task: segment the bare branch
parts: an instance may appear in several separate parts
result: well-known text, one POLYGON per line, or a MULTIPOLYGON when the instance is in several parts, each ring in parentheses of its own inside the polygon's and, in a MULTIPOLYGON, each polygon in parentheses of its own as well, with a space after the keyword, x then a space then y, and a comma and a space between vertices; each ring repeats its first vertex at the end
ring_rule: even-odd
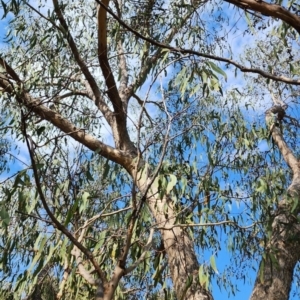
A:
POLYGON ((53 25, 57 30, 61 31, 61 28, 58 27, 55 23, 55 22, 48 18, 40 12, 27 2, 25 2, 25 6, 26 5, 32 10, 39 15, 39 16, 47 21, 53 25))
MULTIPOLYGON (((148 119, 152 126, 153 124, 152 119, 147 110, 145 106, 146 102, 143 101, 138 95, 134 94, 132 96, 136 99, 139 105, 141 106, 142 110, 143 111, 144 111, 148 119)), ((156 105, 158 104, 156 103, 155 103, 156 105)))
POLYGON ((61 282, 59 286, 59 291, 56 296, 58 300, 62 298, 63 296, 64 289, 68 278, 70 273, 69 264, 68 260, 69 259, 65 258, 64 269, 64 271, 61 282))
POLYGON ((79 232, 77 231, 82 230, 88 228, 91 224, 97 220, 97 219, 106 217, 114 215, 119 213, 122 212, 132 209, 132 206, 130 206, 125 208, 124 208, 113 212, 104 214, 102 213, 98 214, 91 218, 86 221, 85 222, 83 226, 79 228, 76 232, 79 232))
POLYGON ((73 91, 66 93, 65 94, 54 97, 53 101, 57 103, 58 102, 66 98, 74 96, 84 96, 90 98, 88 92, 84 90, 80 91, 73 91))
MULTIPOLYGON (((144 58, 141 59, 142 66, 137 78, 134 81, 131 87, 133 91, 136 91, 138 87, 140 87, 147 77, 147 75, 151 69, 153 65, 155 65, 159 58, 161 58, 164 53, 162 52, 163 48, 159 48, 152 56, 153 57, 147 57, 149 53, 150 45, 152 43, 148 43, 144 54, 144 58)), ((182 18, 181 24, 172 27, 168 35, 164 40, 164 44, 166 44, 171 43, 174 37, 193 13, 194 13, 194 11, 190 11, 192 12, 189 12, 184 16, 182 18)), ((152 1, 151 5, 150 3, 150 9, 152 9, 151 7, 154 3, 154 1, 152 1)), ((150 32, 148 32, 149 37, 150 36, 150 32)))
POLYGON ((253 227, 259 223, 257 222, 253 223, 253 224, 246 226, 241 226, 236 223, 236 222, 228 220, 224 221, 223 221, 211 223, 203 223, 193 224, 195 223, 189 224, 176 224, 169 226, 161 226, 155 227, 155 229, 164 230, 170 230, 177 227, 183 228, 196 227, 207 227, 223 225, 231 225, 235 227, 237 227, 244 230, 253 227))

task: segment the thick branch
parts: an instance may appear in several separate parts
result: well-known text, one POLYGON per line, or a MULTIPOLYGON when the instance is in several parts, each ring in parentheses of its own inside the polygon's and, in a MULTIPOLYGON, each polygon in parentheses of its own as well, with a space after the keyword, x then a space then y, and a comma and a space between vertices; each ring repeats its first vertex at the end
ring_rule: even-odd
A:
POLYGON ((271 4, 264 1, 252 0, 224 0, 224 1, 232 4, 240 8, 245 9, 249 9, 257 12, 261 12, 264 15, 269 16, 280 19, 281 20, 285 22, 295 29, 300 35, 300 16, 297 15, 292 13, 288 10, 279 5, 275 4, 271 4))
MULTIPOLYGON (((250 300, 257 300, 288 299, 292 283, 293 274, 295 266, 299 260, 299 236, 300 228, 295 216, 299 210, 299 204, 296 212, 292 212, 288 204, 287 199, 283 199, 279 204, 272 221, 272 233, 268 242, 265 247, 265 252, 262 258, 253 291, 250 300)), ((266 122, 270 129, 273 140, 278 147, 284 159, 293 172, 293 180, 288 190, 290 196, 299 196, 300 187, 299 182, 300 169, 296 158, 289 147, 284 140, 280 127, 282 119, 285 115, 284 107, 278 105, 270 108, 266 113, 266 122)), ((294 201, 299 201, 295 199, 294 201)))
POLYGON ((106 9, 109 14, 113 16, 113 18, 117 20, 123 27, 127 29, 138 37, 156 46, 161 48, 168 49, 172 52, 175 52, 183 54, 190 54, 210 59, 227 63, 232 65, 238 68, 241 72, 248 73, 253 73, 258 74, 266 78, 295 85, 300 85, 300 79, 292 79, 288 77, 284 76, 277 76, 259 69, 255 68, 249 68, 242 65, 233 60, 218 56, 214 55, 207 54, 192 50, 188 49, 178 48, 162 43, 156 41, 141 34, 137 31, 129 26, 123 21, 106 6, 98 0, 96 2, 106 9))
POLYGON ((97 279, 95 279, 91 273, 87 270, 85 268, 83 264, 83 260, 81 256, 81 253, 78 247, 74 246, 71 252, 71 253, 75 258, 80 275, 90 284, 93 285, 97 285, 97 279))
MULTIPOLYGON (((124 118, 124 114, 122 102, 119 95, 114 77, 110 66, 108 61, 107 50, 107 27, 106 14, 107 16, 106 10, 98 6, 97 19, 98 17, 98 57, 101 69, 105 78, 106 84, 108 89, 107 92, 109 98, 113 105, 115 113, 119 114, 119 119, 124 118)), ((107 6, 108 8, 109 0, 104 0, 103 2, 106 8, 107 6)))
POLYGON ((128 101, 131 95, 131 91, 128 87, 128 79, 127 64, 121 39, 119 38, 120 40, 118 41, 117 46, 120 74, 120 82, 119 91, 120 97, 124 106, 125 111, 127 111, 127 107, 128 101))
POLYGON ((111 147, 101 142, 95 138, 91 135, 85 132, 85 130, 79 128, 56 112, 43 105, 39 99, 31 97, 32 96, 21 88, 21 84, 16 86, 16 88, 21 90, 16 94, 15 87, 10 83, 8 78, 4 75, 0 73, 0 87, 2 87, 6 93, 16 97, 18 102, 26 106, 30 110, 39 116, 44 120, 46 120, 70 136, 77 141, 84 145, 91 150, 97 152, 102 156, 125 167, 129 171, 131 167, 130 165, 132 161, 131 157, 127 154, 121 151, 111 147))
MULTIPOLYGON (((131 141, 127 129, 127 105, 129 94, 122 99, 126 100, 123 103, 119 94, 113 74, 108 61, 107 52, 107 23, 106 18, 107 12, 103 7, 99 6, 97 7, 98 29, 98 57, 101 69, 106 81, 107 88, 107 94, 113 106, 114 110, 114 121, 111 125, 115 143, 117 149, 120 149, 135 153, 137 152, 135 147, 131 141)), ((104 6, 107 7, 109 3, 109 0, 104 0, 104 6)))
MULTIPOLYGON (((120 84, 119 89, 118 91, 122 101, 125 106, 125 111, 127 111, 127 107, 129 99, 131 95, 131 90, 128 89, 128 82, 129 78, 128 73, 128 69, 126 59, 124 53, 123 42, 122 33, 119 31, 117 38, 118 39, 117 46, 118 57, 120 74, 120 84)), ((118 1, 114 1, 117 11, 119 17, 121 18, 122 14, 118 1)))
POLYGON ((61 11, 57 0, 53 0, 54 8, 60 23, 63 29, 63 32, 66 38, 70 48, 74 56, 75 60, 80 68, 91 88, 95 97, 95 101, 97 106, 103 114, 107 121, 111 126, 112 122, 112 113, 107 106, 104 101, 97 84, 93 76, 86 65, 79 52, 67 24, 61 11))
POLYGON ((280 106, 274 106, 266 111, 266 121, 270 128, 271 133, 274 141, 278 147, 284 159, 293 172, 293 179, 292 183, 288 189, 291 195, 300 195, 300 169, 298 160, 293 153, 290 148, 286 143, 284 139, 279 125, 285 113, 284 109, 280 106))

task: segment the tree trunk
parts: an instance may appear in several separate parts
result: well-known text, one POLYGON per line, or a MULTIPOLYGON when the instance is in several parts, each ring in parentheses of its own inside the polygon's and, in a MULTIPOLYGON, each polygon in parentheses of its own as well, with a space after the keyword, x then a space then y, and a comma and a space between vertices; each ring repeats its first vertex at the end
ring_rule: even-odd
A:
POLYGON ((285 209, 284 205, 281 204, 277 212, 278 214, 275 218, 272 225, 272 237, 266 248, 265 255, 261 262, 258 274, 250 300, 285 300, 289 299, 289 295, 293 279, 293 274, 294 268, 300 258, 299 245, 299 237, 300 229, 299 224, 296 224, 297 218, 288 211, 290 208, 285 209))
POLYGON ((252 295, 250 300, 285 300, 289 299, 289 295, 291 288, 294 268, 300 257, 299 246, 299 241, 300 225, 297 217, 300 212, 300 207, 298 203, 300 192, 300 169, 298 160, 286 143, 282 135, 280 124, 285 115, 285 108, 279 105, 275 105, 266 111, 266 122, 270 129, 272 137, 283 157, 293 173, 293 180, 287 191, 287 198, 281 201, 277 209, 272 225, 272 234, 270 239, 266 246, 265 253, 262 259, 252 295))
POLYGON ((173 284, 177 299, 200 300, 212 300, 213 298, 209 291, 200 286, 198 276, 199 266, 193 245, 193 243, 185 230, 179 227, 172 227, 175 223, 175 216, 171 201, 168 201, 165 197, 162 201, 153 197, 147 201, 152 213, 155 218, 161 233, 168 260, 168 265, 170 269, 173 284), (188 280, 193 280, 191 285, 189 287, 188 280))

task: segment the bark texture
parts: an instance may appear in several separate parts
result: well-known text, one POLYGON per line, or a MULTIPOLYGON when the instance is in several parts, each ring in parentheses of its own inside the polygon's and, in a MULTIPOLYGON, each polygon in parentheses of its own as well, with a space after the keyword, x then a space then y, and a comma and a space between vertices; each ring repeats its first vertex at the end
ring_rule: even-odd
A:
POLYGON ((281 201, 274 215, 274 219, 272 223, 272 235, 266 247, 264 256, 261 262, 254 288, 251 296, 251 300, 288 300, 293 278, 293 273, 295 266, 299 260, 300 256, 299 247, 299 240, 300 227, 298 221, 297 216, 300 211, 299 205, 292 211, 293 202, 298 200, 300 193, 300 172, 299 163, 289 147, 284 140, 282 135, 280 123, 285 115, 284 108, 278 105, 273 107, 266 112, 266 121, 270 129, 272 137, 279 149, 283 157, 293 173, 293 180, 287 191, 287 198, 281 201))
POLYGON ((271 241, 268 243, 265 255, 260 264, 260 268, 258 274, 253 291, 251 296, 251 300, 285 300, 289 299, 289 295, 293 279, 293 274, 294 268, 299 259, 299 236, 300 230, 299 226, 296 222, 295 217, 289 213, 289 208, 285 209, 285 205, 281 205, 277 212, 278 214, 273 221, 272 228, 273 231, 271 241))
POLYGON ((160 227, 164 226, 166 229, 161 230, 161 234, 168 260, 168 265, 170 269, 174 288, 178 299, 199 300, 212 300, 213 298, 209 291, 200 286, 198 277, 199 263, 196 256, 192 241, 184 229, 177 227, 170 229, 175 223, 175 219, 174 210, 172 206, 172 202, 165 198, 161 200, 153 197, 147 202, 156 220, 160 227), (192 278, 193 278, 192 286, 187 286, 187 281, 192 278))

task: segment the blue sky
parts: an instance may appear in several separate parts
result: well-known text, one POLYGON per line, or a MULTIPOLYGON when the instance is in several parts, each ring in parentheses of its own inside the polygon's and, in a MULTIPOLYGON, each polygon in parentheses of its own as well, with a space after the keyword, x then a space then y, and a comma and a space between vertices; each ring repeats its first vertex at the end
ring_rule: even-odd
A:
MULTIPOLYGON (((256 275, 256 272, 250 269, 247 269, 247 278, 246 282, 241 281, 237 281, 238 286, 240 291, 234 296, 232 295, 228 296, 228 292, 224 290, 220 290, 216 283, 212 282, 213 293, 215 300, 237 299, 248 299, 251 293, 254 283, 256 275)), ((218 270, 219 270, 221 274, 223 270, 231 264, 230 259, 230 255, 226 248, 225 244, 226 240, 226 237, 223 233, 222 238, 223 250, 219 253, 216 262, 218 270)), ((238 81, 235 77, 234 79, 231 72, 228 73, 229 77, 225 87, 233 86, 241 88, 243 87, 244 81, 242 75, 238 81)), ((240 38, 237 36, 229 36, 233 44, 232 46, 238 48, 236 49, 241 49, 242 54, 243 45, 245 45, 245 39, 247 43, 252 42, 243 37, 240 38)), ((21 160, 28 161, 27 149, 20 143, 21 151, 18 155, 21 160)), ((3 37, 4 31, 4 27, 8 25, 6 20, 0 20, 0 38, 3 37)), ((11 173, 24 167, 21 162, 16 162, 16 164, 11 167, 11 173)), ((209 263, 209 259, 212 254, 208 251, 205 253, 205 257, 209 263)), ((0 182, 8 174, 0 174, 0 182)), ((229 280, 234 280, 233 278, 229 278, 229 280)), ((258 112, 261 113, 263 109, 258 112)))

